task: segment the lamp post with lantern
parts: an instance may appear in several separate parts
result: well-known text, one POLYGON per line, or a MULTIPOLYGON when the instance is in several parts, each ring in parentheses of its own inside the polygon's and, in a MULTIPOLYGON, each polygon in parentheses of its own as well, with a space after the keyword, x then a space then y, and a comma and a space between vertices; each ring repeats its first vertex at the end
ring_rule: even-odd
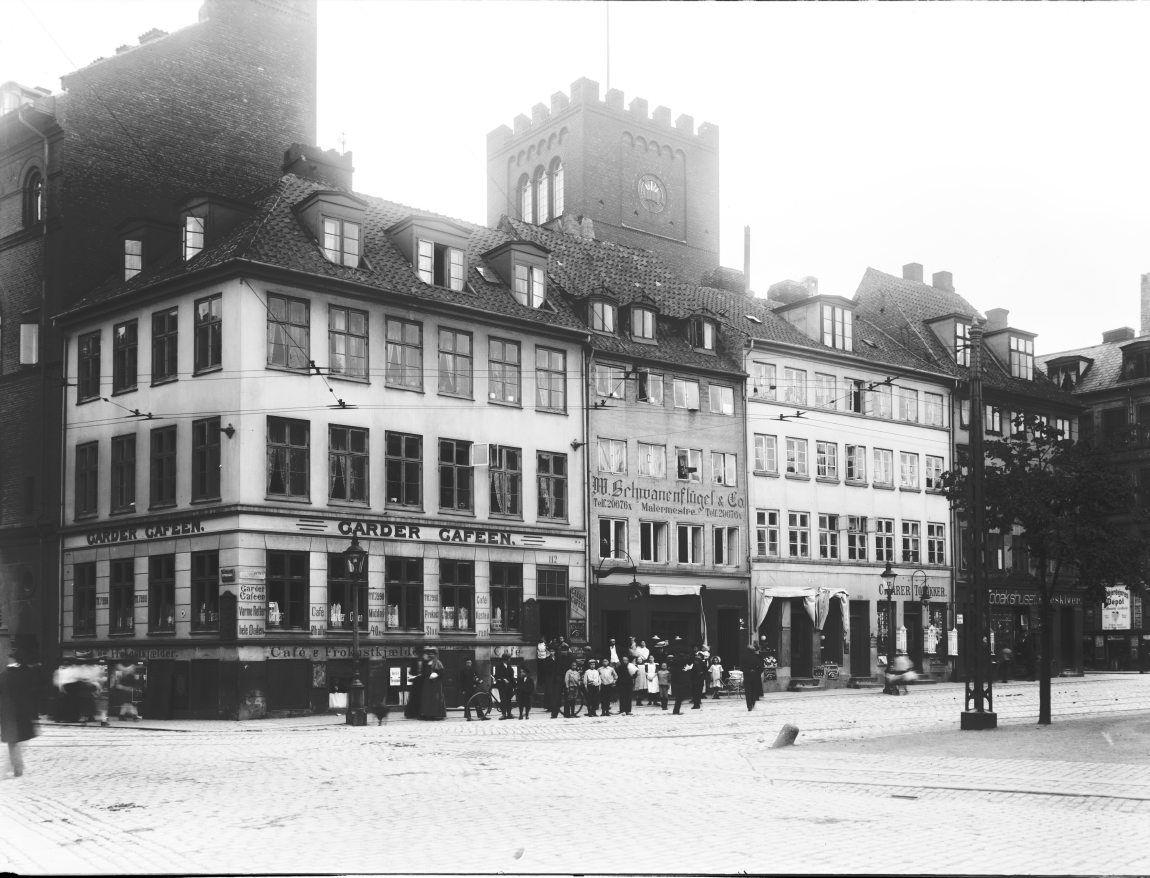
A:
MULTIPOLYGON (((898 574, 892 569, 889 559, 884 569, 879 575, 882 593, 886 595, 887 613, 887 643, 886 672, 889 676, 892 672, 895 654, 894 605, 893 598, 895 583, 898 574)), ((883 692, 887 694, 898 694, 898 685, 888 681, 884 687, 883 692)))
POLYGON ((352 726, 366 726, 366 717, 364 685, 360 678, 359 607, 359 588, 361 580, 366 577, 367 552, 360 546, 357 536, 353 535, 352 543, 343 553, 345 568, 352 587, 351 611, 352 615, 352 643, 353 677, 349 686, 346 724, 352 726))

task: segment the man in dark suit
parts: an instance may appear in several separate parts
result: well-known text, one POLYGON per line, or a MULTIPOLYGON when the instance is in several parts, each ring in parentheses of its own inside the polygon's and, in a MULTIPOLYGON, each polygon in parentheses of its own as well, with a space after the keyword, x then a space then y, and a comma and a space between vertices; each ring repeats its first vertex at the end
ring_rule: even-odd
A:
POLYGON ((556 652, 557 644, 553 641, 545 658, 538 660, 538 680, 543 689, 544 697, 544 707, 550 711, 551 718, 557 718, 561 703, 562 676, 561 672, 562 666, 558 664, 558 657, 556 652))
POLYGON ((743 677, 743 687, 748 711, 753 710, 757 701, 762 696, 762 675, 764 668, 763 659, 756 644, 745 650, 741 666, 743 677))
MULTIPOLYGON (((464 665, 459 671, 458 684, 461 700, 465 709, 465 717, 467 721, 472 721, 471 710, 469 700, 474 693, 480 689, 480 679, 475 670, 472 659, 466 659, 464 665)), ((480 716, 480 720, 486 720, 487 716, 480 716)))
POLYGON ((515 686, 515 672, 511 662, 509 654, 505 653, 496 664, 494 672, 495 684, 500 697, 501 720, 506 719, 512 719, 512 704, 515 686))
POLYGON ((681 706, 684 701, 693 698, 693 682, 695 663, 695 658, 689 653, 675 652, 669 657, 672 675, 671 683, 672 691, 675 699, 674 714, 681 714, 681 706))
POLYGON ((692 709, 700 709, 703 695, 705 689, 707 668, 706 658, 702 650, 697 650, 694 656, 690 673, 692 709))

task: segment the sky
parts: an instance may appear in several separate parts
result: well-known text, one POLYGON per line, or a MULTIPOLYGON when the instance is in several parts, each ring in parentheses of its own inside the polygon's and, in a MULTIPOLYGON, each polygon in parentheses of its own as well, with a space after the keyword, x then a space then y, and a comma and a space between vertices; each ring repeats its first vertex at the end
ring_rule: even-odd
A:
MULTIPOLYGON (((353 150, 356 190, 480 223, 486 219, 486 133, 586 76, 648 102, 719 125, 721 149, 721 257, 724 264, 742 268, 744 224, 752 228, 752 282, 761 295, 774 280, 815 275, 823 292, 852 296, 868 265, 897 275, 908 261, 953 273, 955 286, 977 309, 1008 308, 1011 326, 1037 333, 1038 354, 1097 344, 1106 329, 1140 326, 1140 274, 1150 271, 1150 113, 1145 112, 1145 35, 1150 32, 1150 4, 896 3, 661 3, 319 0, 318 145, 353 150)), ((156 27, 171 31, 195 22, 201 0, 1 0, 0 79, 59 90, 59 77, 156 27)))

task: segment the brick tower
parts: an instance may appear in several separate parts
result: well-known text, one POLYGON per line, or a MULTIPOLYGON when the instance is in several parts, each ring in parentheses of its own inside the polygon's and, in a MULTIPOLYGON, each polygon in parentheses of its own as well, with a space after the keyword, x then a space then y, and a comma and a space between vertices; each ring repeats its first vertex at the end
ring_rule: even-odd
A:
POLYGON ((529 116, 517 115, 511 128, 503 124, 488 134, 488 223, 494 225, 503 214, 541 224, 590 219, 596 238, 658 251, 693 280, 707 275, 719 265, 719 127, 703 122, 696 132, 693 117, 681 114, 672 124, 671 110, 661 105, 649 114, 647 100, 635 97, 625 108, 623 92, 610 88, 601 101, 598 83, 583 77, 572 84, 570 97, 560 91, 551 96, 550 106, 535 104, 529 116))

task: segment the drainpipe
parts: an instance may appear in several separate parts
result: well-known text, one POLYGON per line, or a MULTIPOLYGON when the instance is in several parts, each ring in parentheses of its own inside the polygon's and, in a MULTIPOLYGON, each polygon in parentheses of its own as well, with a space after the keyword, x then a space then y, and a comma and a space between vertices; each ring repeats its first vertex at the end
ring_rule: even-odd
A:
MULTIPOLYGON (((47 371, 44 361, 46 345, 44 341, 47 314, 48 232, 48 218, 49 141, 47 136, 24 119, 21 106, 16 113, 16 120, 41 140, 43 145, 42 153, 41 226, 40 332, 37 349, 39 360, 38 364, 40 376, 41 412, 49 411, 47 371)), ((45 556, 45 538, 42 527, 36 526, 40 579, 37 633, 45 631, 45 595, 51 566, 45 556)), ((41 455, 39 495, 42 516, 46 512, 45 491, 48 469, 48 443, 42 434, 40 443, 41 455)), ((58 623, 60 614, 57 607, 56 615, 58 623)), ((59 583, 57 583, 57 597, 59 597, 59 583)), ((42 651, 48 644, 41 644, 42 651)), ((42 660, 46 657, 41 654, 38 658, 42 660)), ((52 656, 53 663, 58 656, 52 656)))
POLYGON ((589 443, 590 431, 590 414, 589 391, 594 352, 591 342, 592 334, 586 333, 581 388, 581 402, 583 413, 583 444, 581 449, 584 455, 584 464, 582 469, 584 478, 584 534, 586 535, 585 558, 585 576, 584 581, 586 592, 585 640, 589 648, 591 642, 592 562, 592 546, 597 545, 591 531, 591 479, 589 443))
MULTIPOLYGON (((744 466, 742 472, 744 480, 744 489, 742 494, 746 499, 745 519, 746 523, 745 556, 747 568, 746 642, 744 648, 757 642, 757 629, 753 623, 754 608, 752 599, 754 592, 750 545, 754 536, 754 524, 752 520, 754 505, 752 501, 753 470, 748 432, 750 428, 749 413, 749 371, 748 378, 744 378, 744 399, 742 419, 743 449, 744 466)), ((744 348, 743 366, 745 373, 748 358, 754 349, 754 339, 747 339, 744 348)), ((749 271, 749 255, 746 263, 749 271)), ((746 232, 749 239, 749 226, 746 232)), ((749 292, 749 282, 747 288, 749 292)))
MULTIPOLYGON (((60 468, 61 472, 58 480, 59 514, 57 524, 59 533, 66 523, 65 501, 66 497, 66 480, 63 475, 66 458, 67 434, 67 386, 61 389, 60 400, 60 468)), ((59 542, 60 549, 57 553, 58 557, 58 585, 57 592, 59 598, 57 612, 57 642, 60 646, 60 655, 56 657, 57 663, 62 656, 63 632, 64 628, 62 614, 63 566, 62 538, 59 542)), ((61 337, 61 364, 62 378, 66 379, 68 368, 68 335, 61 337)))

